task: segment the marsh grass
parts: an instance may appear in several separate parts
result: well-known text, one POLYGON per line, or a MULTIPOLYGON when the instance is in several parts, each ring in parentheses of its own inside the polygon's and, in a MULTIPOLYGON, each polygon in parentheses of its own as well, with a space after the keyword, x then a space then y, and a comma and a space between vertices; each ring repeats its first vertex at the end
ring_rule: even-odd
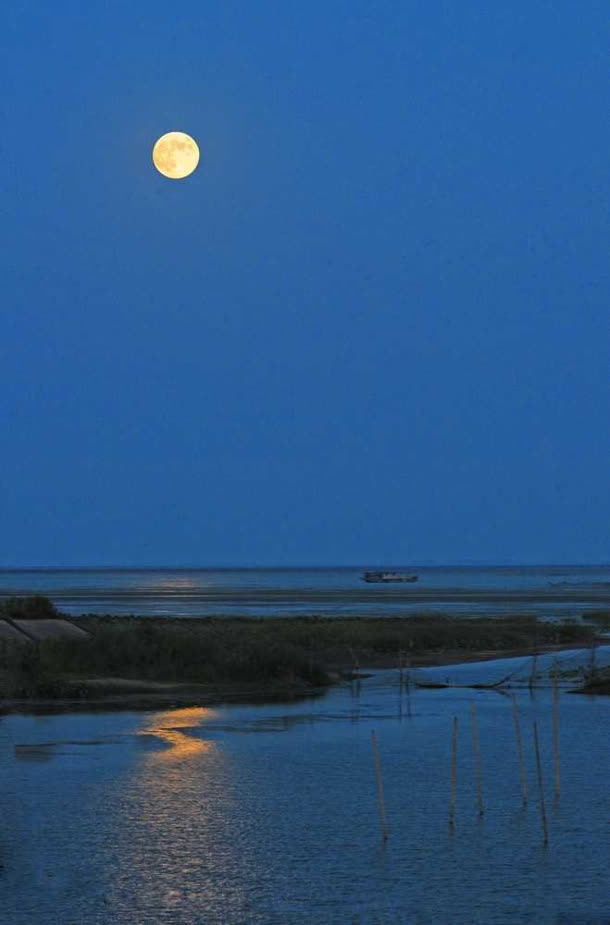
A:
POLYGON ((603 629, 610 629, 610 610, 606 611, 601 610, 599 611, 590 611, 583 614, 583 618, 593 623, 597 626, 603 629))
MULTIPOLYGON (((88 639, 62 638, 16 644, 6 641, 0 644, 0 690, 7 696, 60 696, 67 684, 74 691, 79 678, 119 678, 186 683, 275 683, 319 685, 329 683, 329 673, 351 666, 354 656, 362 666, 384 657, 395 660, 398 652, 411 656, 512 650, 535 644, 587 643, 593 631, 582 624, 550 624, 528 617, 496 619, 449 618, 431 614, 423 616, 388 618, 328 618, 315 616, 283 618, 145 618, 90 615, 72 618, 73 622, 89 632, 88 639)), ((7 616, 59 616, 50 602, 39 598, 5 602, 2 609, 7 616)))
POLYGON ((269 666, 282 661, 282 654, 304 671, 305 666, 316 662, 328 669, 352 668, 355 661, 363 667, 379 658, 395 659, 400 651, 408 657, 434 654, 518 650, 537 644, 544 645, 572 643, 588 645, 594 630, 582 624, 550 624, 528 617, 489 619, 432 616, 365 618, 292 617, 288 618, 169 618, 103 617, 92 615, 73 619, 76 624, 90 631, 110 651, 126 646, 146 662, 149 643, 159 640, 158 665, 180 664, 183 657, 188 661, 190 649, 196 649, 198 662, 240 665, 244 670, 265 672, 269 666))
POLYGON ((308 653, 281 641, 265 642, 222 633, 187 633, 175 627, 165 628, 149 625, 143 621, 138 625, 125 627, 115 626, 102 626, 88 639, 48 639, 36 644, 5 644, 0 652, 0 666, 4 668, 4 692, 13 696, 54 696, 56 690, 78 689, 77 678, 120 678, 187 683, 266 682, 306 683, 313 685, 328 683, 327 675, 317 664, 313 664, 308 653))

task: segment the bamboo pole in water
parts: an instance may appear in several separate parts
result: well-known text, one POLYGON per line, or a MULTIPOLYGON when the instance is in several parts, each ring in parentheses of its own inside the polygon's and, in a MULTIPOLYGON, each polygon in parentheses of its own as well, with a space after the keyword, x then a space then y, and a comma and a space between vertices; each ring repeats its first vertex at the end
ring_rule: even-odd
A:
POLYGON ((533 727, 534 745, 535 751, 538 783, 540 812, 543 831, 543 838, 545 846, 548 842, 548 831, 544 795, 542 773, 538 736, 537 724, 534 720, 533 727))
POLYGON ((403 665, 402 650, 399 646, 398 655, 399 685, 398 710, 400 720, 402 720, 403 706, 402 697, 403 699, 403 665))
POLYGON ((595 635, 592 637, 589 656, 589 665, 588 669, 590 681, 594 679, 596 674, 596 640, 595 635))
POLYGON ((479 739, 478 730, 478 724, 475 704, 471 701, 470 705, 472 729, 475 769, 477 796, 478 813, 481 818, 484 814, 484 806, 482 792, 482 775, 480 759, 479 739))
POLYGON ((412 716, 411 699, 411 660, 409 657, 407 660, 406 689, 407 697, 407 713, 410 718, 412 716))
POLYGON ((388 830, 383 788, 381 764, 375 731, 371 731, 375 768, 378 803, 380 819, 380 824, 382 843, 386 842, 389 834, 388 830))
POLYGON ((539 655, 535 654, 532 659, 532 664, 530 676, 528 685, 530 690, 534 687, 536 677, 538 656, 539 655))
POLYGON ((518 752, 521 785, 522 797, 522 803, 525 807, 528 802, 528 791, 526 774, 523 756, 523 749, 520 725, 518 708, 516 696, 514 694, 512 698, 513 706, 513 713, 518 752))
POLYGON ((560 761, 559 738, 559 695, 558 672, 557 662, 555 660, 553 671, 553 699, 552 722, 553 753, 554 773, 555 799, 558 800, 560 796, 560 761))
POLYGON ((452 730, 451 763, 451 783, 450 792, 449 815, 449 825, 452 830, 455 826, 456 793, 457 785, 457 742, 458 718, 454 716, 452 730))

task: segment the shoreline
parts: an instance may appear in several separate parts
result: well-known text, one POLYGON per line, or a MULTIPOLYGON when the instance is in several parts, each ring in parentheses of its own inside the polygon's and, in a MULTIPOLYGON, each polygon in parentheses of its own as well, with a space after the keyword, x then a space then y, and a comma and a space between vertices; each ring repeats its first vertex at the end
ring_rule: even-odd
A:
POLYGON ((323 617, 316 615, 222 619, 208 618, 143 618, 91 614, 77 618, 60 613, 48 598, 38 596, 11 600, 0 609, 0 631, 0 712, 60 709, 138 709, 172 705, 287 699, 315 696, 333 685, 362 675, 362 671, 414 669, 502 659, 524 658, 572 649, 586 650, 602 642, 599 630, 581 622, 552 623, 518 615, 503 618, 430 615, 423 617, 323 617))
MULTIPOLYGON (((150 711, 171 707, 176 709, 194 706, 217 706, 222 704, 288 702, 296 700, 323 697, 328 689, 359 677, 364 678, 376 672, 400 668, 395 657, 380 655, 354 670, 346 661, 329 669, 329 683, 322 686, 304 682, 238 683, 199 684, 127 678, 106 677, 77 680, 89 690, 92 696, 45 698, 0 698, 0 715, 13 713, 34 714, 77 712, 150 711)), ((509 650, 453 651, 438 653, 421 654, 412 658, 408 670, 422 668, 434 668, 478 662, 530 657, 577 649, 585 651, 590 647, 571 642, 534 647, 521 647, 509 650)), ((599 644, 608 644, 608 640, 602 637, 595 641, 599 644)))
MULTIPOLYGON (((591 647, 575 643, 557 643, 537 646, 524 646, 511 649, 489 649, 477 651, 454 650, 443 653, 420 654, 413 657, 410 664, 410 668, 430 668, 475 662, 488 661, 552 654, 557 652, 581 649, 585 651, 591 647)), ((385 655, 381 655, 365 665, 362 670, 372 669, 377 670, 399 668, 395 658, 385 655)), ((610 644, 610 639, 596 636, 595 645, 610 644)), ((407 666, 403 665, 403 669, 407 670, 407 666)))

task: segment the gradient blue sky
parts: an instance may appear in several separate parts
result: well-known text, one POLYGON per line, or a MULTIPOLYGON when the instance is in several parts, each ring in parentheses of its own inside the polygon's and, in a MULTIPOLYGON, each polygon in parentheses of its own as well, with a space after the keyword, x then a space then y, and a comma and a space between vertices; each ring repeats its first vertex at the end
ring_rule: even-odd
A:
POLYGON ((385 562, 601 562, 610 560, 609 18, 607 0, 484 2, 321 0, 146 2, 61 0, 44 4, 5 0, 0 11, 0 79, 5 92, 2 116, 2 321, 0 343, 0 564, 281 564, 385 562), (202 166, 190 179, 173 183, 155 172, 149 156, 156 137, 172 128, 191 132, 202 148, 202 166))

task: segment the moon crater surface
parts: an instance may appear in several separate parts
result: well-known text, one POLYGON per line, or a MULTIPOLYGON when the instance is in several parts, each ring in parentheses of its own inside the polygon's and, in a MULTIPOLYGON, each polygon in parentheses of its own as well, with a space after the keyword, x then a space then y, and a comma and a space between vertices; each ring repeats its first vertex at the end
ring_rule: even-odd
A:
POLYGON ((173 131, 165 134, 158 139, 153 147, 152 158, 156 169, 163 175, 171 179, 182 179, 193 173, 199 163, 200 155, 198 146, 192 137, 183 132, 173 131))

